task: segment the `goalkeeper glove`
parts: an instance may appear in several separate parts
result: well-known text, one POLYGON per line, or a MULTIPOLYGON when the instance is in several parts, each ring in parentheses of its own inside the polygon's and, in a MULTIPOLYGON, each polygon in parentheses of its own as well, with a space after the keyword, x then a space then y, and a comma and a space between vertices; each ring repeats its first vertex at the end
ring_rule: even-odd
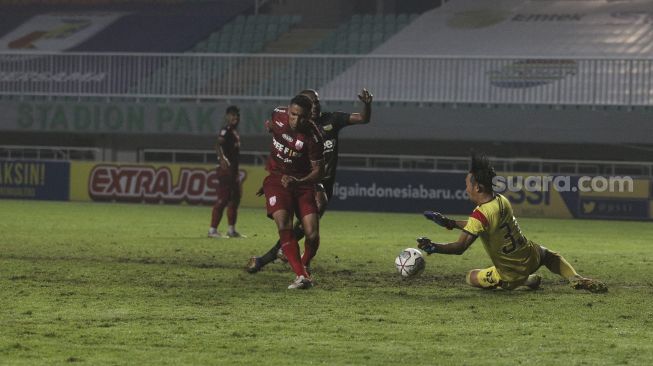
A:
POLYGON ((454 229, 457 225, 455 220, 450 219, 438 212, 428 211, 424 211, 424 216, 429 220, 430 220, 434 222, 438 225, 450 230, 454 229))
POLYGON ((426 237, 419 237, 418 239, 417 237, 418 248, 425 251, 428 255, 430 255, 438 252, 434 243, 432 243, 430 239, 426 237))

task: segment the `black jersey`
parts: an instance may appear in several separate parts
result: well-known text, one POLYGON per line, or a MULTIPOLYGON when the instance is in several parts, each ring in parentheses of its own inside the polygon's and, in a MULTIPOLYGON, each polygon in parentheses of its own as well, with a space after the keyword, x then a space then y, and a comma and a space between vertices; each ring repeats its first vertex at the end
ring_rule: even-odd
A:
POLYGON ((316 124, 319 128, 324 141, 324 150, 325 172, 322 182, 328 182, 333 184, 335 178, 338 159, 338 139, 340 130, 344 127, 348 125, 350 114, 342 112, 323 112, 317 119, 316 124))

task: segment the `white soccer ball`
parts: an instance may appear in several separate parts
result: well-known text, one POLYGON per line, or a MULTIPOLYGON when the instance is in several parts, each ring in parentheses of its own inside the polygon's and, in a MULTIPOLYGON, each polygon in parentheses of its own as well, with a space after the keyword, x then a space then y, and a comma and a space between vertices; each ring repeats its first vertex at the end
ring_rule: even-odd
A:
POLYGON ((419 275, 424 269, 426 263, 421 252, 417 249, 411 248, 406 248, 396 257, 395 261, 395 265, 399 273, 404 277, 409 277, 419 275))

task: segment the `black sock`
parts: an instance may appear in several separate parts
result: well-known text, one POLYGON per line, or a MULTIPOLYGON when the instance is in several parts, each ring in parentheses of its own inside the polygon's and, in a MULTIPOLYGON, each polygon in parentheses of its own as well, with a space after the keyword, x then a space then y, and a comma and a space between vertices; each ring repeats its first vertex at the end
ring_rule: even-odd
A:
POLYGON ((281 246, 281 245, 280 241, 276 241, 278 242, 266 253, 262 256, 258 258, 259 267, 261 268, 277 259, 277 254, 281 246))

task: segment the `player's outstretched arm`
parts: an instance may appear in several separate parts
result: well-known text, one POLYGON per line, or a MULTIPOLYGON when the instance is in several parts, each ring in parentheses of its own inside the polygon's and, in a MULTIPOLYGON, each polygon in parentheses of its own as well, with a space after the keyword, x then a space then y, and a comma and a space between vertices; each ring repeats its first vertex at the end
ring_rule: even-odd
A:
POLYGON ((352 113, 349 118, 349 124, 368 124, 371 120, 371 116, 372 112, 371 105, 373 99, 373 95, 364 87, 361 92, 358 96, 359 99, 364 105, 362 113, 352 113))
POLYGON ((424 211, 425 218, 436 223, 436 224, 445 228, 449 230, 458 229, 463 229, 466 225, 468 221, 454 220, 449 218, 438 212, 432 211, 424 211))
POLYGON ((441 254, 448 254, 461 255, 471 246, 477 237, 466 232, 462 232, 457 241, 449 243, 434 243, 429 238, 421 237, 417 239, 418 248, 424 250, 428 255, 436 253, 441 254))

